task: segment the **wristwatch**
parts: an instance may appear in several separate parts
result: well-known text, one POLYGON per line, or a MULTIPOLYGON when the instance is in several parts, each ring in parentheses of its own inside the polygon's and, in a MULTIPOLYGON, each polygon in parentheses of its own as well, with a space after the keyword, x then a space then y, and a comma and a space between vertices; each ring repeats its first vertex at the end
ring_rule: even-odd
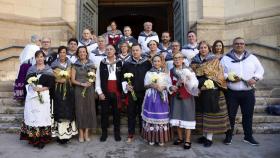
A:
POLYGON ((254 79, 256 81, 260 80, 256 77, 252 77, 252 79, 254 79))

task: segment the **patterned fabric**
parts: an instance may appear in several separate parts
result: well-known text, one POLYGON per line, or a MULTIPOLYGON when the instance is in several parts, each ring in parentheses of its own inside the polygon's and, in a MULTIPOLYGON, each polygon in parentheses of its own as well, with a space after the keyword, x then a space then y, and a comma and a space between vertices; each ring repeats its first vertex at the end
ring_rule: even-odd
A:
POLYGON ((196 128, 197 128, 199 132, 212 133, 217 134, 215 133, 219 133, 221 134, 227 131, 230 127, 228 116, 227 109, 225 102, 224 96, 223 95, 220 99, 219 103, 220 111, 217 113, 203 113, 197 112, 196 115, 196 128))
POLYGON ((20 140, 26 140, 30 143, 29 144, 37 145, 35 144, 43 143, 45 144, 51 141, 51 134, 52 136, 51 130, 51 126, 35 127, 29 126, 27 125, 23 122, 21 127, 20 140))
POLYGON ((143 122, 142 135, 143 139, 144 139, 149 142, 160 143, 164 143, 169 142, 172 138, 173 137, 171 128, 169 124, 151 124, 144 121, 143 122))
POLYGON ((26 95, 25 86, 25 81, 26 75, 28 70, 31 65, 32 64, 23 64, 20 66, 20 70, 17 78, 15 81, 14 90, 14 99, 19 100, 24 100, 26 95))

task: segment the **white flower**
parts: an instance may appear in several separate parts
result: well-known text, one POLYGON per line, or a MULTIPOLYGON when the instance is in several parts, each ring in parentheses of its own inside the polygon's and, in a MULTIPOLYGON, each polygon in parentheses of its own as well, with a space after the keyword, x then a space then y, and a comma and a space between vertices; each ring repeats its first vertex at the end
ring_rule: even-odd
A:
POLYGON ((235 81, 235 79, 237 76, 235 72, 229 72, 228 75, 228 79, 231 81, 235 81))
POLYGON ((88 76, 95 76, 95 73, 93 72, 88 72, 88 76))
POLYGON ((131 78, 135 76, 131 73, 125 73, 124 76, 124 78, 131 78))
POLYGON ((92 79, 87 80, 91 83, 93 83, 95 81, 92 79))
POLYGON ((155 76, 154 74, 151 78, 151 80, 153 83, 157 83, 157 82, 159 78, 159 76, 155 74, 155 76))
POLYGON ((34 77, 30 77, 27 82, 30 84, 31 84, 37 81, 39 79, 37 77, 33 76, 34 77))
POLYGON ((204 82, 204 86, 208 89, 212 89, 216 86, 214 86, 214 82, 211 80, 209 79, 204 82))
POLYGON ((63 70, 59 72, 59 76, 64 77, 65 77, 69 76, 68 72, 64 70, 63 70))

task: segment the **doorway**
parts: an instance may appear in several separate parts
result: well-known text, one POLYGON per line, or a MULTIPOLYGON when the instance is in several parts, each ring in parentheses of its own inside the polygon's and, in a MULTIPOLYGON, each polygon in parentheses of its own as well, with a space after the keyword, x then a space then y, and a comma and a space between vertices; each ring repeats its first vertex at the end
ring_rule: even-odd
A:
POLYGON ((173 37, 173 9, 171 0, 153 1, 153 3, 149 3, 149 1, 143 2, 145 1, 141 0, 129 1, 125 1, 128 3, 124 3, 120 0, 118 1, 98 0, 98 34, 100 35, 106 32, 107 27, 111 21, 115 21, 117 24, 117 28, 123 32, 124 26, 130 26, 132 30, 132 35, 137 39, 141 31, 143 31, 143 26, 144 22, 149 21, 153 23, 153 31, 157 32, 160 38, 162 32, 167 31, 171 32, 171 37, 173 37))

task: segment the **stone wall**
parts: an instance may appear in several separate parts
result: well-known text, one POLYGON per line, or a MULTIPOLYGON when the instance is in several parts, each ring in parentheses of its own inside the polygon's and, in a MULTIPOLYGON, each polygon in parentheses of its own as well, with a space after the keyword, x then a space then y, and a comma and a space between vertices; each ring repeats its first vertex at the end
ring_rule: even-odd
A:
POLYGON ((37 34, 40 36, 47 36, 51 38, 53 46, 57 46, 61 44, 65 44, 68 38, 75 36, 76 29, 77 13, 76 4, 76 0, 47 0, 49 1, 41 0, 2 0, 0 3, 1 8, 0 13, 0 48, 3 48, 14 45, 26 45, 30 40, 30 36, 33 34, 37 34))
POLYGON ((221 39, 227 44, 231 44, 233 38, 240 36, 244 37, 248 42, 254 42, 268 45, 273 46, 280 46, 280 4, 278 0, 230 0, 232 1, 224 0, 200 0, 196 1, 190 0, 188 3, 188 12, 187 12, 189 19, 189 29, 197 31, 198 37, 200 39, 208 40, 211 44, 215 39, 221 39))

